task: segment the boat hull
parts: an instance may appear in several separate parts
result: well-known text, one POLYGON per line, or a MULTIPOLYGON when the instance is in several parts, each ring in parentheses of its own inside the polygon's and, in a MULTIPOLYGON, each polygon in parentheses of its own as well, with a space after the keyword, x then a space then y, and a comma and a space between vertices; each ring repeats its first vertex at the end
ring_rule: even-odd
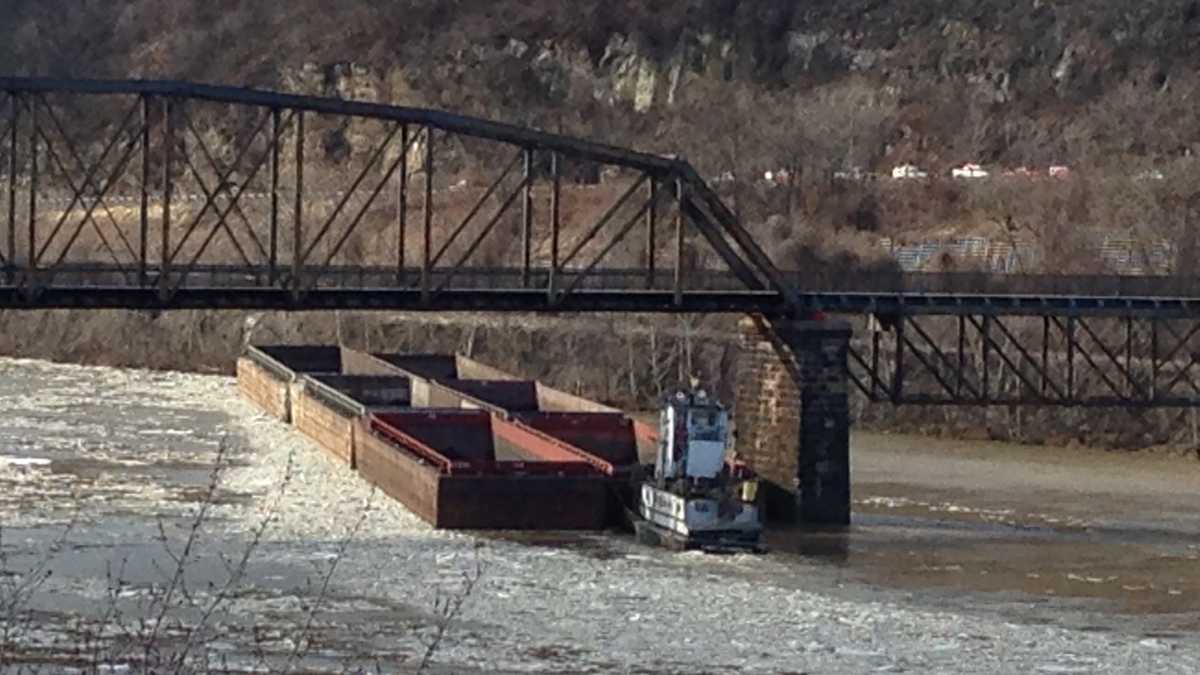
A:
POLYGON ((639 492, 638 518, 633 525, 640 541, 674 550, 701 550, 713 552, 729 551, 734 552, 761 551, 761 524, 757 507, 752 504, 728 500, 723 501, 706 497, 683 497, 645 482, 639 492))

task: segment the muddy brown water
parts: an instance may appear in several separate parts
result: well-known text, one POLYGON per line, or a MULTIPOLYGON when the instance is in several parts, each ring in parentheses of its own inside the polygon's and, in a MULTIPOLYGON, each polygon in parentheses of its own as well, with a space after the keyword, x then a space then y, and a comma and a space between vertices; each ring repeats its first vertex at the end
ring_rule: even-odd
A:
POLYGON ((856 434, 852 446, 854 513, 852 528, 837 532, 814 532, 797 529, 771 531, 767 538, 776 554, 822 560, 851 579, 892 590, 956 594, 968 604, 1013 598, 1036 603, 1075 602, 1121 622, 1119 617, 1181 631, 1200 631, 1200 461, 1085 449, 1052 448, 874 434, 856 434))

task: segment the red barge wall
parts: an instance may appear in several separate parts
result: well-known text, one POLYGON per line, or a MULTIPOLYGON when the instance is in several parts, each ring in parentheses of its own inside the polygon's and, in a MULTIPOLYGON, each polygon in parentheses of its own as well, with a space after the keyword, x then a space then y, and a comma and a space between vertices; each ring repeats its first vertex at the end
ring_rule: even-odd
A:
MULTIPOLYGON (((512 412, 578 413, 606 413, 624 416, 625 411, 548 386, 542 382, 521 380, 517 376, 460 355, 373 354, 375 359, 393 366, 413 379, 414 406, 438 407, 436 405, 489 409, 502 414, 512 412)), ((659 435, 655 427, 632 419, 632 429, 637 446, 645 455, 652 455, 659 435)))
POLYGON ((238 362, 238 383, 241 393, 275 418, 290 422, 339 463, 346 464, 435 527, 475 529, 602 529, 618 515, 630 470, 637 464, 639 442, 647 442, 649 427, 632 420, 619 410, 517 377, 459 355, 417 354, 370 354, 333 346, 267 346, 249 348, 238 362))
POLYGON ((523 461, 497 461, 495 450, 500 438, 507 442, 537 433, 481 411, 412 412, 375 414, 359 422, 359 474, 436 527, 454 529, 601 529, 608 524, 611 491, 609 478, 583 461, 565 454, 544 453, 535 443, 517 445, 535 459, 523 461), (544 462, 546 473, 537 469, 544 462))

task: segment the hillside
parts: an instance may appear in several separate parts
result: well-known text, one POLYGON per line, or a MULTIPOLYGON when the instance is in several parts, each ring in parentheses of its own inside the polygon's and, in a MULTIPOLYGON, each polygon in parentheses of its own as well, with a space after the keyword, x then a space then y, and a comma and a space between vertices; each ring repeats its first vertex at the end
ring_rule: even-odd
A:
POLYGON ((167 77, 238 84, 451 109, 666 152, 682 152, 710 176, 729 175, 728 198, 751 227, 775 218, 772 233, 785 240, 843 226, 888 234, 995 231, 999 222, 1042 241, 1056 241, 1085 225, 1145 237, 1183 238, 1200 209, 1191 157, 1200 149, 1200 119, 1194 114, 1200 83, 1193 61, 1200 43, 1200 1, 942 0, 921 3, 698 0, 541 2, 412 0, 269 3, 241 0, 213 3, 196 0, 10 0, 0 34, 0 71, 54 76, 167 77), (943 181, 917 189, 835 184, 833 172, 855 167, 882 172, 902 163, 916 162, 936 175, 968 160, 1001 167, 1069 165, 1079 180, 1051 189, 964 186, 943 181), (764 190, 757 180, 765 169, 789 167, 787 190, 764 190), (1164 170, 1169 180, 1150 186, 1132 184, 1127 177, 1151 167, 1164 170))
MULTIPOLYGON (((812 95, 812 89, 857 83, 895 106, 895 114, 883 122, 886 151, 927 152, 933 158, 1043 163, 1117 152, 1154 158, 1170 156, 1199 143, 1195 116, 1178 114, 1190 109, 1197 84, 1193 57, 1200 42, 1200 2, 1158 0, 1145 2, 948 0, 895 4, 870 0, 801 2, 785 1, 681 0, 550 3, 417 0, 269 3, 251 1, 145 0, 111 3, 94 0, 11 0, 0 36, 0 69, 21 74, 174 77, 285 88, 323 88, 349 94, 366 87, 383 100, 466 109, 511 119, 583 121, 600 137, 631 132, 644 144, 664 143, 672 127, 719 121, 697 119, 698 108, 740 108, 752 102, 786 103, 779 95, 812 95), (629 107, 645 113, 630 120, 629 107)), ((788 121, 787 106, 779 105, 780 121, 788 121)))

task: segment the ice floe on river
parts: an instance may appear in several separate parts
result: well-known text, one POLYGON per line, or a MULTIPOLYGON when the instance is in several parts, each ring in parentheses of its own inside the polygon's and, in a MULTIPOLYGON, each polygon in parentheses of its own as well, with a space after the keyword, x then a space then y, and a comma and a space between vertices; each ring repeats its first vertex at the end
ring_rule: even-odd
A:
MULTIPOLYGON (((788 557, 674 555, 641 547, 618 535, 571 535, 521 538, 436 532, 289 428, 241 400, 231 378, 56 365, 32 361, 0 360, 0 406, 10 412, 0 420, 0 516, 9 553, 28 558, 51 544, 59 525, 74 523, 68 542, 77 547, 46 592, 62 593, 62 618, 105 596, 105 561, 152 554, 160 521, 171 538, 182 538, 222 446, 226 463, 204 535, 216 550, 236 553, 270 517, 245 582, 223 616, 209 648, 224 654, 249 658, 254 623, 270 623, 273 649, 286 650, 331 563, 337 564, 313 624, 322 635, 317 668, 375 653, 386 671, 417 658, 430 634, 436 600, 463 589, 464 575, 483 573, 442 645, 436 660, 455 669, 594 672, 1051 673, 1101 672, 1200 673, 1200 644, 1195 639, 1073 630, 990 613, 951 610, 917 594, 877 591, 843 577, 835 566, 788 557)), ((65 619, 38 628, 42 640, 69 639, 65 619)))

